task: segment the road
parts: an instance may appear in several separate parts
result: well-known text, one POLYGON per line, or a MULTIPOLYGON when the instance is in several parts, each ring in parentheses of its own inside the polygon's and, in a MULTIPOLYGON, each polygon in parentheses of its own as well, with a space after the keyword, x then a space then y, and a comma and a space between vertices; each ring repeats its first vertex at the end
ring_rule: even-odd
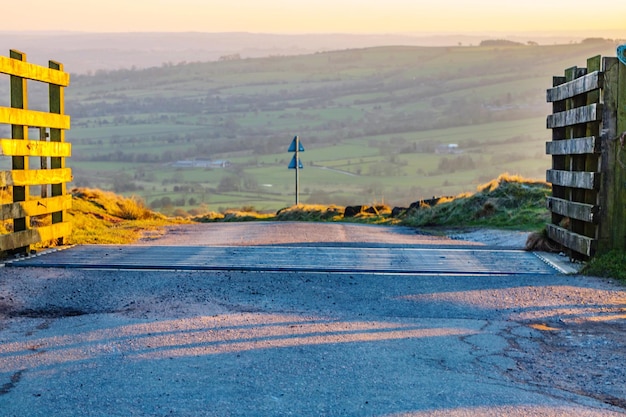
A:
MULTIPOLYGON (((27 265, 0 267, 0 416, 460 416, 608 416, 625 414, 626 290, 612 281, 541 271, 528 274, 523 263, 513 273, 444 273, 331 270, 225 269, 103 267, 27 265)), ((417 256, 419 250, 483 250, 479 243, 416 234, 412 229, 349 225, 238 223, 178 227, 135 247, 200 251, 231 248, 233 265, 245 250, 263 249, 264 259, 285 255, 281 250, 297 248, 299 254, 321 249, 351 251, 374 258, 404 250, 406 257, 417 256)), ((502 261, 519 242, 509 235, 495 248, 502 261)), ((100 257, 105 267, 114 248, 101 247, 100 257)), ((360 256, 353 262, 356 267, 367 257, 360 256)), ((320 264, 332 265, 333 259, 327 257, 320 264)))

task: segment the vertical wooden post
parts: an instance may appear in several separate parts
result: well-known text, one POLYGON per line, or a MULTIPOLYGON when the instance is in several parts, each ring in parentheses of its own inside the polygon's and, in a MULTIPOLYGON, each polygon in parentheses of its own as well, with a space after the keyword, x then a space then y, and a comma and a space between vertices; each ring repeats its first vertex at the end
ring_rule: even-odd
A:
POLYGON ((600 199, 601 203, 600 221, 599 228, 598 253, 605 253, 611 250, 626 250, 626 151, 617 139, 626 127, 626 121, 622 110, 621 115, 622 121, 618 120, 620 113, 619 106, 624 107, 624 88, 626 88, 626 71, 616 58, 603 58, 602 64, 604 75, 603 104, 603 120, 601 136, 602 144, 601 169, 602 175, 602 183, 600 199), (620 100, 620 88, 623 92, 620 100))
MULTIPOLYGON (((39 130, 40 133, 39 138, 40 141, 47 141, 48 134, 47 133, 47 129, 44 127, 40 127, 39 130)), ((40 159, 40 167, 43 171, 44 170, 48 169, 48 158, 45 156, 41 156, 40 159)), ((41 197, 43 198, 47 198, 48 196, 48 186, 46 185, 42 185, 41 188, 41 197)))
MULTIPOLYGON (((600 167, 599 154, 595 153, 584 154, 584 164, 581 168, 586 172, 599 172, 600 167)), ((599 190, 596 189, 592 190, 585 190, 583 203, 595 206, 599 206, 599 190)), ((582 133, 587 137, 600 137, 600 128, 601 122, 590 122, 586 124, 586 130, 582 133)), ((597 71, 601 71, 601 66, 602 60, 600 55, 587 59, 587 72, 592 73, 597 71)), ((599 228, 592 222, 584 222, 583 234, 598 240, 599 228)), ((600 90, 596 90, 586 94, 586 105, 591 105, 595 103, 600 103, 600 90)))
MULTIPOLYGON (((57 85, 49 84, 49 112, 64 115, 65 113, 64 87, 57 85)), ((50 142, 65 142, 65 131, 62 129, 50 128, 50 142)), ((51 193, 52 197, 65 195, 67 191, 65 182, 51 185, 51 193)), ((65 168, 65 157, 50 157, 50 168, 53 169, 65 168)), ((52 224, 58 223, 62 223, 66 217, 65 210, 52 213, 52 224)), ((49 68, 63 71, 63 65, 54 61, 49 61, 49 68)), ((63 244, 63 238, 59 238, 58 244, 63 244)))
MULTIPOLYGON (((13 75, 10 75, 11 102, 11 108, 28 110, 28 105, 27 82, 25 78, 13 75)), ((28 186, 13 186, 13 202, 23 202, 29 200, 29 190, 28 186)), ((28 140, 28 130, 27 126, 19 125, 11 125, 12 139, 17 140, 28 140)), ((28 158, 23 156, 12 156, 12 170, 28 170, 28 158)), ((27 217, 13 219, 14 232, 25 231, 29 227, 30 219, 27 217)), ((14 50, 10 50, 10 58, 21 61, 26 61, 26 55, 20 51, 14 50)), ((18 248, 21 251, 28 251, 30 247, 18 248)))
MULTIPOLYGON (((567 156, 567 170, 573 172, 584 171, 585 159, 585 155, 580 155, 576 154, 567 156)), ((586 124, 580 124, 573 126, 566 127, 566 135, 567 139, 581 138, 585 136, 586 124)), ((584 202, 585 190, 577 188, 567 188, 568 200, 572 202, 584 202)), ((572 232, 583 236, 585 227, 583 221, 576 219, 570 217, 567 229, 572 232)), ((576 79, 586 74, 587 68, 571 67, 565 71, 565 76, 568 82, 576 79)), ((582 94, 566 100, 567 104, 567 110, 578 108, 586 104, 586 94, 582 94)), ((572 252, 569 257, 574 257, 579 256, 572 252)))
MULTIPOLYGON (((618 217, 614 218, 614 223, 619 225, 616 229, 617 234, 615 237, 614 245, 621 250, 626 250, 626 144, 618 139, 615 144, 620 148, 619 158, 619 162, 616 166, 616 177, 619 182, 619 191, 616 195, 616 199, 615 203, 619 208, 618 217)), ((617 63, 618 71, 617 89, 616 128, 617 126, 616 136, 625 137, 623 135, 626 131, 626 65, 620 62, 617 63)))
MULTIPOLYGON (((589 172, 599 172, 600 164, 600 156, 595 153, 581 154, 580 167, 582 171, 589 172)), ((581 131, 581 136, 592 137, 600 137, 600 127, 601 121, 587 123, 581 131)), ((599 205, 598 197, 599 189, 583 190, 581 202, 595 206, 599 205)), ((598 239, 598 226, 592 222, 582 222, 582 235, 598 239)), ((591 74, 602 69, 602 57, 598 55, 591 58, 587 59, 587 73, 591 74)), ((595 103, 600 103, 600 90, 594 90, 585 94, 585 102, 581 105, 591 105, 595 103)))

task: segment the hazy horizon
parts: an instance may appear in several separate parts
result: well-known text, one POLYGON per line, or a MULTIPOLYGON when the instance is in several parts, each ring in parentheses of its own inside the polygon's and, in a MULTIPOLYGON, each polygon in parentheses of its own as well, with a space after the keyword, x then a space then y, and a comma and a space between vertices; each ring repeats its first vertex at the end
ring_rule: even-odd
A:
POLYGON ((11 34, 53 34, 57 35, 66 34, 96 34, 109 35, 140 34, 238 34, 261 35, 294 36, 317 36, 340 35, 367 36, 408 36, 412 37, 459 36, 503 36, 501 37, 528 35, 542 37, 601 37, 617 39, 626 38, 626 29, 553 30, 511 30, 507 31, 487 30, 463 31, 408 31, 354 32, 341 32, 337 31, 321 32, 291 32, 269 31, 260 32, 243 30, 233 31, 162 30, 136 31, 101 31, 85 30, 43 29, 39 30, 35 29, 9 30, 0 27, 0 33, 11 34))
POLYGON ((25 0, 21 2, 11 2, 3 7, 4 14, 16 17, 3 22, 3 31, 33 31, 128 32, 238 32, 290 34, 339 33, 370 34, 392 33, 396 34, 421 33, 518 32, 607 31, 624 32, 623 17, 626 13, 626 3, 621 0, 605 0, 600 7, 581 7, 588 2, 565 0, 528 0, 523 3, 504 0, 476 0, 470 4, 462 0, 440 0, 436 2, 423 2, 412 0, 389 0, 382 2, 371 0, 264 0, 239 0, 235 3, 207 0, 132 0, 97 0, 86 2, 82 0, 61 0, 52 3, 47 0, 25 0), (22 12, 27 18, 17 18, 22 12))
POLYGON ((64 63, 68 71, 75 73, 86 73, 91 71, 155 67, 171 63, 216 61, 221 57, 237 55, 243 58, 254 58, 284 55, 301 55, 328 51, 386 46, 416 46, 423 47, 476 46, 486 39, 505 39, 525 44, 532 42, 542 45, 577 43, 584 39, 597 37, 615 39, 626 39, 626 30, 620 38, 618 33, 607 31, 549 32, 460 32, 380 33, 360 34, 338 33, 292 34, 240 32, 90 32, 68 31, 0 31, 0 50, 6 53, 12 48, 26 53, 28 61, 44 65, 50 59, 64 63))

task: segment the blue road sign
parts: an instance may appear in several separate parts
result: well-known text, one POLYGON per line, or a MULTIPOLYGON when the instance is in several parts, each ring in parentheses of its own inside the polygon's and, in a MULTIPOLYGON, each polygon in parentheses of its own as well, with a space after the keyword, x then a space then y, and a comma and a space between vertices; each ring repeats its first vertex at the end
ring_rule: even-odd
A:
POLYGON ((621 45, 617 47, 617 55, 619 60, 625 65, 626 65, 626 43, 625 45, 621 45))
POLYGON ((301 142, 302 141, 297 140, 297 135, 293 140, 290 146, 289 147, 288 152, 296 152, 296 142, 298 142, 298 152, 304 152, 305 150, 301 142))
MULTIPOLYGON (((296 169, 296 156, 294 155, 288 167, 290 169, 296 169)), ((303 169, 303 165, 301 160, 298 157, 298 162, 297 160, 298 165, 298 169, 303 169)))

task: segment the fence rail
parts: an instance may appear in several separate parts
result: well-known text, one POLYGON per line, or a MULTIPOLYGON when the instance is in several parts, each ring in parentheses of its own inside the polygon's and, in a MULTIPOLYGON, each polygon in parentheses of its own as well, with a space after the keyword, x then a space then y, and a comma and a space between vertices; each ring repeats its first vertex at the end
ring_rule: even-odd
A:
POLYGON ((600 252, 626 248, 626 166, 619 157, 624 144, 616 140, 620 132, 626 130, 626 68, 616 59, 597 56, 587 60, 587 68, 573 67, 565 70, 565 75, 553 77, 553 87, 547 90, 546 97, 553 107, 553 113, 547 117, 547 128, 552 130, 552 141, 546 144, 546 153, 552 156, 552 169, 547 171, 546 178, 553 186, 552 197, 547 198, 547 205, 552 215, 547 230, 549 237, 566 247, 573 258, 587 259, 600 252))
POLYGON ((8 57, 0 57, 0 74, 8 74, 10 81, 10 107, 0 107, 0 125, 10 125, 11 138, 0 138, 0 157, 11 157, 11 171, 0 171, 0 221, 6 233, 0 235, 0 254, 12 251, 26 251, 36 243, 51 241, 62 242, 71 232, 71 223, 67 221, 66 211, 71 208, 71 195, 67 194, 66 183, 72 180, 71 170, 65 166, 66 158, 71 156, 71 144, 65 142, 65 130, 70 129, 70 117, 64 114, 64 88, 69 85, 69 74, 64 72, 62 64, 50 60, 48 68, 26 62, 26 54, 12 49, 8 57), (48 84, 49 112, 29 110, 28 81, 48 84), (39 159, 39 166, 33 167, 35 159, 39 159), (28 137, 34 132, 35 138, 28 137))

